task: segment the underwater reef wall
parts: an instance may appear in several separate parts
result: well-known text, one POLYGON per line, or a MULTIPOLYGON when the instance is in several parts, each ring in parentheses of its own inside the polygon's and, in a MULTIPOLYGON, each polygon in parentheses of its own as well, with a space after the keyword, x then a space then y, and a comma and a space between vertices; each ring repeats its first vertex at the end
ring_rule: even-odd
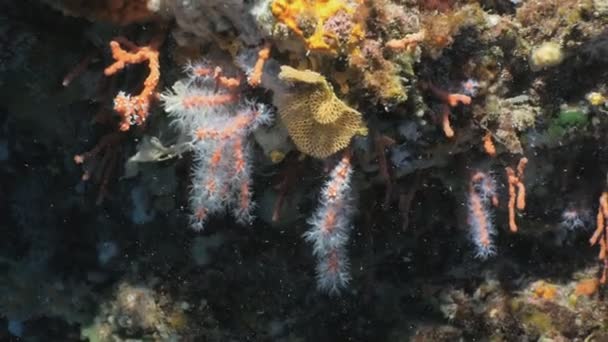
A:
POLYGON ((28 0, 0 3, 0 228, 4 234, 0 257, 0 340, 51 341, 311 341, 469 341, 602 341, 608 339, 605 292, 608 275, 608 155, 605 142, 608 125, 608 2, 599 0, 89 0, 28 0))

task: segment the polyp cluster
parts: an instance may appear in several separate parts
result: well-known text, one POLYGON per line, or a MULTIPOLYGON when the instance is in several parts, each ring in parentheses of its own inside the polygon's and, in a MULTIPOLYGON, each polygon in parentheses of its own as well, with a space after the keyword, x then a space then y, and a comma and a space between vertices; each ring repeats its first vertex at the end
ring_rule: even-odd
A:
POLYGON ((192 211, 191 221, 193 230, 202 230, 206 220, 210 215, 230 210, 239 223, 247 223, 251 221, 253 208, 251 188, 251 147, 247 139, 248 135, 261 124, 270 122, 270 116, 264 106, 239 99, 241 78, 225 77, 221 68, 200 64, 187 67, 188 78, 177 82, 170 91, 161 96, 166 109, 174 119, 173 123, 191 139, 194 156, 190 204, 192 211))

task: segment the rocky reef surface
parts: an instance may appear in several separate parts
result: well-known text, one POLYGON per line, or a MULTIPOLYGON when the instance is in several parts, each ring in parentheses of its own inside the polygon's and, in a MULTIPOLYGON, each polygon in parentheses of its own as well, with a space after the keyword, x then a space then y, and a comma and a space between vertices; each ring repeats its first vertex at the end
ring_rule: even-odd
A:
POLYGON ((0 2, 0 258, 0 340, 59 341, 606 341, 608 333, 605 287, 608 276, 608 154, 603 145, 608 127, 608 1, 596 0, 25 0, 0 2))

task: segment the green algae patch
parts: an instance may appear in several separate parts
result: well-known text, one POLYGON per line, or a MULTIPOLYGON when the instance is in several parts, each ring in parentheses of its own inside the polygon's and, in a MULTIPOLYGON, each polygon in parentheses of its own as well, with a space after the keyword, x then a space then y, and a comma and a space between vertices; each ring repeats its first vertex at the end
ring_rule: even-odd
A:
POLYGON ((588 121, 588 118, 585 112, 577 108, 568 108, 560 111, 556 119, 554 119, 553 124, 560 126, 564 128, 573 127, 580 127, 586 125, 588 121))

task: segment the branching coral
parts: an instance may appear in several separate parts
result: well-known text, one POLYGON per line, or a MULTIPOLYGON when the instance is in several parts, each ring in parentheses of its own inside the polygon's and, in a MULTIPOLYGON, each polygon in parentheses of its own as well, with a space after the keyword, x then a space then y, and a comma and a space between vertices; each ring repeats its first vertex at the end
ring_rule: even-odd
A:
POLYGON ((121 116, 120 130, 125 131, 129 130, 130 126, 135 124, 140 125, 144 123, 148 115, 151 101, 156 98, 156 88, 158 84, 160 76, 159 54, 158 50, 162 42, 160 38, 155 39, 147 46, 139 47, 125 38, 119 37, 110 43, 113 57, 116 61, 104 70, 106 76, 113 75, 122 70, 129 64, 138 64, 148 62, 149 73, 143 84, 143 88, 139 94, 134 96, 121 92, 117 95, 114 101, 114 108, 121 116), (127 50, 120 46, 125 46, 127 50))
POLYGON ((300 71, 287 66, 283 66, 279 75, 280 79, 290 85, 290 89, 282 94, 278 94, 276 103, 279 109, 279 113, 288 130, 291 137, 299 151, 317 158, 325 158, 348 146, 352 137, 357 134, 366 136, 367 130, 362 119, 361 113, 350 107, 336 97, 331 86, 323 76, 310 70, 300 71))
POLYGON ((494 206, 498 206, 498 201, 495 182, 493 178, 485 173, 481 172, 476 172, 471 178, 469 187, 468 198, 468 223, 470 226, 470 235, 476 249, 476 256, 482 259, 486 259, 496 253, 493 239, 497 232, 493 220, 493 216, 490 211, 490 203, 494 206))
POLYGON ((425 31, 423 30, 418 32, 406 35, 406 36, 400 39, 391 39, 384 45, 388 48, 394 51, 399 51, 408 50, 413 48, 420 42, 424 40, 425 35, 425 31))
POLYGON ((528 162, 528 158, 522 157, 519 161, 516 171, 509 167, 505 169, 507 176, 509 191, 509 200, 508 204, 509 214, 509 227, 512 232, 517 232, 518 228, 515 219, 515 212, 516 208, 519 210, 524 210, 526 205, 526 191, 525 186, 523 183, 524 171, 528 162))
POLYGON ((252 87, 256 87, 260 85, 264 66, 266 62, 270 57, 270 53, 271 45, 267 43, 260 49, 258 53, 258 57, 249 77, 248 82, 252 87))
MULTIPOLYGON (((311 68, 324 74, 283 66, 279 75, 284 87, 274 93, 281 120, 299 151, 318 159, 325 159, 349 147, 354 135, 368 133, 361 113, 338 98, 328 79, 341 84, 343 93, 359 100, 355 108, 366 108, 372 118, 376 149, 370 163, 387 185, 385 204, 389 207, 393 185, 405 190, 408 179, 392 179, 404 175, 403 167, 392 170, 386 159, 386 147, 395 144, 395 120, 385 118, 385 114, 415 112, 420 120, 428 107, 420 93, 414 67, 419 62, 424 78, 446 83, 449 77, 472 76, 472 71, 507 62, 511 56, 502 44, 495 55, 489 53, 488 26, 496 24, 500 15, 487 13, 475 2, 456 1, 441 13, 414 6, 412 1, 269 0, 266 7, 277 22, 273 30, 246 29, 261 26, 249 14, 239 21, 255 1, 189 1, 167 0, 169 16, 174 16, 182 31, 192 38, 211 41, 206 51, 229 46, 236 49, 256 51, 258 60, 243 67, 251 87, 263 86, 271 64, 305 60, 303 50, 312 53, 311 68), (290 32, 295 47, 289 55, 283 54, 279 34, 290 32), (460 53, 478 42, 483 57, 475 58, 460 53), (471 65, 486 59, 492 60, 475 69, 471 65), (448 48, 458 36, 465 41, 448 48), (420 59, 422 50, 431 58, 420 59)), ((198 65, 186 67, 190 74, 161 97, 180 134, 178 153, 188 149, 194 153, 190 199, 192 227, 200 231, 211 215, 229 212, 240 223, 251 223, 254 206, 252 192, 252 163, 254 150, 247 140, 254 129, 269 120, 265 106, 243 100, 245 85, 241 76, 227 76, 225 68, 198 65)), ((422 169, 435 169, 450 162, 453 156, 466 154, 485 132, 482 145, 489 156, 497 155, 492 138, 506 145, 510 152, 524 151, 516 134, 534 125, 540 110, 527 104, 525 98, 502 99, 503 94, 528 93, 536 103, 546 100, 539 91, 516 89, 510 93, 492 83, 497 77, 467 82, 465 94, 456 94, 428 85, 421 85, 437 99, 443 134, 452 140, 445 147, 435 143, 431 134, 438 129, 415 125, 418 137, 398 146, 407 148, 409 169, 419 175, 422 169), (484 91, 479 97, 487 103, 477 118, 482 130, 466 124, 467 118, 461 118, 456 133, 450 121, 452 107, 469 104, 482 81, 484 91)), ((330 292, 346 286, 350 278, 345 252, 353 210, 351 182, 355 164, 351 163, 349 150, 336 166, 322 191, 320 205, 310 221, 312 226, 305 238, 314 244, 319 288, 330 292)), ((120 131, 145 123, 159 80, 158 41, 142 47, 119 37, 111 45, 114 63, 105 70, 106 75, 113 75, 132 64, 147 64, 149 71, 141 92, 134 96, 121 92, 115 99, 114 108, 121 116, 120 131)), ((484 258, 495 253, 493 238, 497 233, 489 206, 497 204, 496 183, 489 173, 477 172, 469 180, 467 197, 468 221, 477 256, 484 258)), ((507 168, 509 228, 516 232, 515 212, 525 208, 524 168, 527 160, 522 158, 517 169, 507 168)), ((77 163, 86 163, 105 153, 101 165, 108 159, 113 163, 110 137, 126 136, 123 132, 115 132, 89 153, 75 158, 77 163)), ((407 224, 407 215, 416 190, 401 191, 399 207, 407 224)), ((590 243, 602 245, 600 255, 606 263, 605 231, 598 229, 590 243)), ((277 219, 289 186, 282 186, 272 219, 277 219)), ((273 162, 283 161, 283 150, 274 149, 273 162)), ((599 106, 605 102, 597 94, 591 103, 599 106)), ((607 205, 602 203, 600 219, 608 215, 607 205)), ((280 138, 271 132, 273 138, 284 144, 287 139, 286 133, 280 138)), ((398 120, 409 123, 414 122, 404 114, 398 120)), ((287 164, 298 156, 291 156, 282 163, 287 164)), ((518 82, 523 77, 514 70, 518 82)))
POLYGON ((74 156, 74 162, 79 165, 83 165, 84 171, 81 179, 86 182, 92 178, 95 183, 99 185, 99 193, 97 197, 96 203, 100 205, 108 193, 108 186, 113 174, 116 170, 122 149, 121 145, 125 137, 124 133, 116 131, 104 136, 93 149, 85 153, 74 156))
POLYGON ((497 153, 495 145, 492 139, 492 136, 490 132, 486 132, 482 139, 484 151, 491 157, 495 157, 497 153))
POLYGON ((441 120, 442 124, 442 128, 446 137, 450 138, 454 137, 454 131, 451 125, 449 117, 451 113, 450 108, 456 107, 460 104, 466 105, 470 105, 471 101, 471 97, 461 94, 455 93, 451 93, 443 90, 429 83, 427 86, 436 97, 443 102, 442 108, 442 116, 441 120))
POLYGON ((194 155, 193 178, 190 200, 192 210, 191 223, 194 230, 202 230, 209 216, 230 209, 239 223, 249 223, 253 218, 252 213, 253 207, 251 184, 252 180, 251 147, 247 140, 248 135, 260 125, 270 122, 269 113, 263 105, 240 100, 239 95, 240 77, 234 78, 224 76, 222 68, 199 64, 188 67, 189 78, 183 81, 179 81, 173 86, 173 90, 163 94, 162 99, 166 109, 174 119, 174 124, 183 130, 183 134, 190 138, 194 155))
POLYGON ((333 294, 338 292, 347 285, 350 280, 349 265, 345 250, 349 239, 353 209, 351 202, 353 198, 351 184, 353 171, 350 154, 348 150, 332 171, 321 193, 320 205, 310 219, 311 229, 305 233, 305 239, 313 244, 313 253, 317 259, 317 283, 320 290, 333 294))
POLYGON ((595 231, 589 241, 591 246, 593 246, 599 243, 600 249, 598 257, 603 263, 602 274, 600 280, 600 284, 605 284, 608 277, 608 226, 607 222, 608 218, 608 192, 604 192, 600 197, 599 202, 599 206, 597 216, 597 226, 595 231))

